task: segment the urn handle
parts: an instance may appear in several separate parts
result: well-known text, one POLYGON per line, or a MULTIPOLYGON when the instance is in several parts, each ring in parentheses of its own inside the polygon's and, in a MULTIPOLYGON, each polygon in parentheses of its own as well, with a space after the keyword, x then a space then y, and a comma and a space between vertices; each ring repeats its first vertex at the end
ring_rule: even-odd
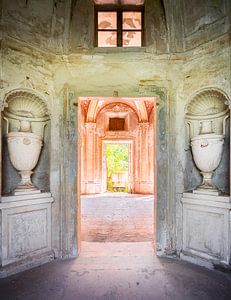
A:
POLYGON ((201 143, 201 148, 209 147, 208 146, 208 141, 206 140, 202 140, 201 143))
POLYGON ((223 119, 223 133, 224 137, 226 133, 226 120, 230 117, 229 114, 223 119))
POLYGON ((6 122, 7 126, 6 127, 6 132, 8 135, 9 131, 9 121, 4 115, 3 118, 6 122))

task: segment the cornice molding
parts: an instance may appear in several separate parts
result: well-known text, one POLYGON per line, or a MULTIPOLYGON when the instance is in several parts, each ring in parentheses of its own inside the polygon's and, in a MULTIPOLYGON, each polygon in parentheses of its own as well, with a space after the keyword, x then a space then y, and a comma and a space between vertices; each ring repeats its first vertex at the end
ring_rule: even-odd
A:
POLYGON ((152 59, 164 61, 177 61, 181 62, 190 61, 199 58, 204 55, 212 53, 219 48, 222 50, 231 47, 230 38, 230 33, 227 33, 215 39, 203 44, 192 49, 177 53, 165 53, 159 54, 155 54, 152 47, 147 47, 140 51, 129 49, 108 49, 104 50, 96 48, 88 49, 79 49, 75 52, 63 53, 56 53, 50 49, 41 49, 36 46, 17 39, 12 37, 7 36, 3 37, 0 44, 1 50, 8 49, 14 50, 30 56, 40 57, 44 59, 50 63, 57 62, 62 62, 65 56, 69 63, 74 62, 75 60, 83 55, 111 55, 120 53, 126 56, 133 54, 137 56, 137 57, 146 55, 148 59, 152 55, 152 59))

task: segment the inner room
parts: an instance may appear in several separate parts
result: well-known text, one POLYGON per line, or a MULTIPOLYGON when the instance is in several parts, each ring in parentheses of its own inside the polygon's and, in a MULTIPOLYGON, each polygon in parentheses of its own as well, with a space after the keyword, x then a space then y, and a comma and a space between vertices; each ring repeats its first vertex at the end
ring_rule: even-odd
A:
POLYGON ((155 171, 154 167, 155 163, 155 98, 149 97, 134 98, 130 97, 81 97, 79 106, 80 142, 79 157, 81 172, 80 180, 81 190, 80 200, 81 204, 81 234, 80 241, 85 242, 154 242, 154 213, 155 171))

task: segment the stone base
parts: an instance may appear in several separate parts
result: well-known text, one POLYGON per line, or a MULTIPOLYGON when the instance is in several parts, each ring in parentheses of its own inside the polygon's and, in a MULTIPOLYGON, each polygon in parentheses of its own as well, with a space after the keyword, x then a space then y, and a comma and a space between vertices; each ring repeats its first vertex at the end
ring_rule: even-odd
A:
POLYGON ((51 255, 53 258, 51 243, 51 205, 53 199, 50 193, 29 193, 12 196, 2 197, 0 205, 1 216, 0 223, 0 241, 1 264, 2 268, 0 268, 1 276, 12 274, 22 271, 36 265, 49 261, 47 258, 51 259, 51 255))
POLYGON ((214 268, 213 264, 210 260, 201 258, 201 257, 196 256, 191 254, 192 253, 186 252, 181 252, 180 254, 180 258, 185 261, 201 266, 205 267, 209 269, 213 269, 214 268))
POLYGON ((218 196, 205 194, 189 193, 184 193, 182 198, 183 210, 183 242, 182 257, 192 262, 198 262, 198 264, 205 265, 223 264, 230 265, 231 243, 231 235, 230 220, 231 204, 229 196, 218 196))
POLYGON ((36 194, 40 194, 41 192, 41 191, 37 189, 31 190, 26 189, 28 190, 21 190, 17 189, 19 190, 15 190, 13 194, 16 196, 21 195, 27 195, 36 194))
POLYGON ((16 263, 13 263, 6 266, 0 268, 0 278, 4 278, 18 273, 23 271, 28 270, 35 267, 40 266, 53 260, 54 260, 54 253, 52 252, 48 252, 41 255, 31 257, 27 257, 29 258, 23 260, 16 263))
POLYGON ((153 182, 147 181, 137 181, 139 182, 135 182, 134 191, 135 193, 142 194, 153 194, 154 192, 153 186, 153 182))
POLYGON ((221 194, 221 192, 219 190, 215 189, 205 189, 199 188, 195 190, 193 190, 194 195, 195 194, 209 195, 216 196, 220 196, 221 194))
POLYGON ((100 183, 96 182, 85 182, 85 188, 83 192, 83 194, 94 194, 101 193, 101 190, 100 183))

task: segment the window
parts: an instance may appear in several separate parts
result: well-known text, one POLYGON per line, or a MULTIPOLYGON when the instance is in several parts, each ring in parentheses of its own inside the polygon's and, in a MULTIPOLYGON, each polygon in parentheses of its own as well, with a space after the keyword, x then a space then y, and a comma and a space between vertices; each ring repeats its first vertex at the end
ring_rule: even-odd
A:
POLYGON ((125 129, 125 119, 123 118, 109 118, 109 131, 124 131, 125 129))
POLYGON ((143 44, 143 22, 144 24, 143 15, 143 6, 126 6, 117 5, 113 6, 96 6, 95 9, 96 28, 95 37, 95 45, 99 47, 141 47, 143 44))

